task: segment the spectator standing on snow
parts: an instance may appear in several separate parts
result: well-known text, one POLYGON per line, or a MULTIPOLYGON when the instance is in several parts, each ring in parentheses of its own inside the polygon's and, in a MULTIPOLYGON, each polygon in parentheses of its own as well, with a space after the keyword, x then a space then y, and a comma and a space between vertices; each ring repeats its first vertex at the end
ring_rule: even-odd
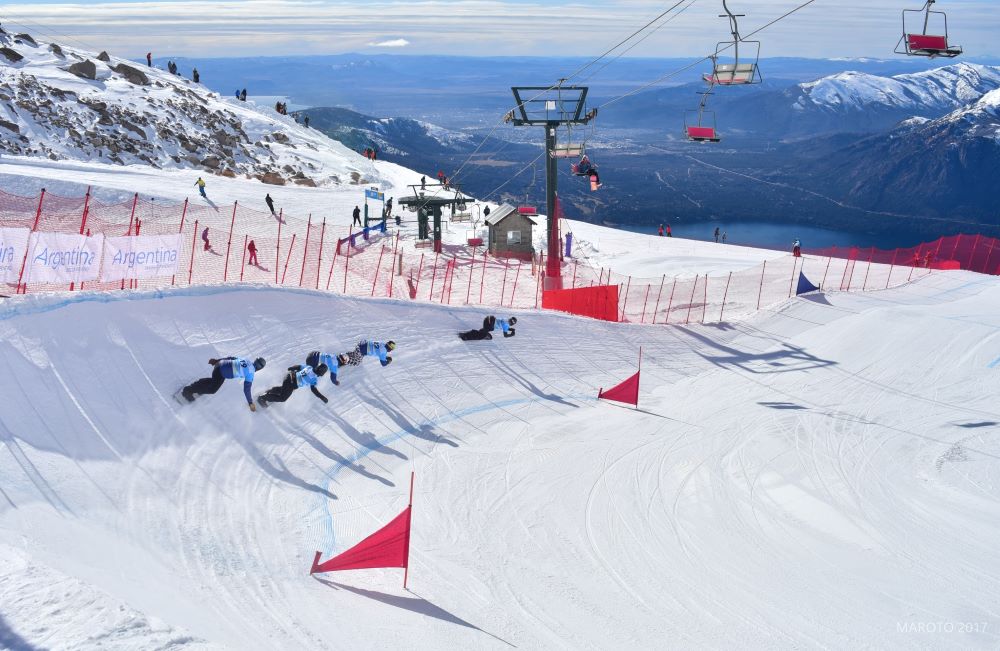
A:
POLYGON ((269 209, 272 215, 276 215, 276 213, 273 200, 267 192, 265 199, 265 202, 269 209))
POLYGON ((491 212, 491 208, 487 205, 483 211, 483 217, 485 218, 489 216, 491 212))
POLYGON ((362 226, 361 217, 360 219, 361 211, 358 205, 353 211, 353 220, 352 225, 362 226))
POLYGON ((180 393, 184 400, 189 403, 194 401, 196 396, 216 393, 223 384, 226 379, 243 379, 243 389, 250 411, 256 411, 251 394, 252 385, 256 371, 261 370, 265 365, 265 358, 258 357, 252 363, 242 357, 227 357, 220 359, 211 358, 207 361, 214 367, 210 377, 200 379, 182 388, 180 393))
POLYGON ((673 237, 672 236, 672 231, 671 226, 667 223, 666 230, 666 236, 669 238, 673 237))
POLYGON ((722 243, 726 243, 727 239, 727 232, 723 231, 721 238, 722 243))
POLYGON ((244 87, 240 93, 240 100, 245 102, 247 98, 247 89, 245 88, 244 87))
POLYGON ((309 124, 310 120, 309 116, 304 116, 304 124, 305 128, 309 128, 309 124))
POLYGON ((421 178, 421 189, 424 190, 426 189, 426 178, 427 177, 423 176, 421 178))
POLYGON ((147 64, 148 67, 152 67, 152 57, 151 52, 147 52, 146 56, 147 64))
POLYGON ((312 366, 295 365, 290 367, 281 385, 272 388, 257 398, 258 404, 262 407, 267 407, 269 403, 286 401, 296 389, 307 386, 314 395, 327 404, 328 400, 317 388, 318 379, 326 373, 328 369, 325 365, 321 364, 314 369, 312 366))
POLYGON ((794 257, 801 257, 801 245, 800 241, 797 237, 793 242, 792 253, 794 257))
POLYGON ((717 244, 719 242, 720 234, 720 230, 717 226, 714 231, 714 239, 717 244))
POLYGON ((663 224, 660 224, 658 230, 658 236, 663 237, 664 235, 664 228, 663 224))
POLYGON ((199 176, 195 184, 199 189, 199 191, 202 197, 207 198, 207 195, 205 190, 206 184, 203 178, 199 176))
POLYGON ((192 78, 194 83, 200 83, 200 75, 197 69, 198 68, 193 68, 192 73, 192 78))
POLYGON ((203 251, 211 251, 211 246, 209 238, 209 228, 207 227, 202 231, 201 239, 203 240, 204 246, 203 251))
POLYGON ((252 266, 260 266, 257 257, 257 249, 254 240, 250 240, 247 246, 247 249, 249 253, 249 264, 252 266))

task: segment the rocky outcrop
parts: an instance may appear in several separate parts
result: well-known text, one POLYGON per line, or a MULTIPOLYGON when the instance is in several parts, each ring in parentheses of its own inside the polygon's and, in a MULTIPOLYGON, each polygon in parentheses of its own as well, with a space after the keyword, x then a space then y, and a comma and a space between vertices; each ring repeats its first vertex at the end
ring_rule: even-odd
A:
POLYGON ((97 57, 97 59, 101 61, 106 63, 110 63, 111 60, 109 55, 106 51, 102 51, 97 57))
POLYGON ((271 171, 257 176, 257 179, 266 184, 282 186, 286 184, 285 178, 278 172, 271 171))
POLYGON ((146 86, 150 85, 150 81, 148 77, 143 71, 128 65, 122 63, 112 68, 113 70, 127 79, 131 83, 135 85, 146 86))
POLYGON ((52 53, 61 58, 65 58, 65 54, 64 54, 62 49, 58 44, 53 43, 49 45, 49 49, 52 53))
POLYGON ((25 33, 15 34, 15 41, 28 44, 32 46, 37 47, 37 42, 28 34, 25 33))
POLYGON ((7 59, 10 63, 16 63, 20 61, 24 58, 21 54, 14 50, 10 48, 6 47, 0 47, 0 54, 7 59))
POLYGON ((97 69, 93 61, 88 59, 71 65, 68 69, 69 72, 81 78, 92 80, 96 79, 97 69))

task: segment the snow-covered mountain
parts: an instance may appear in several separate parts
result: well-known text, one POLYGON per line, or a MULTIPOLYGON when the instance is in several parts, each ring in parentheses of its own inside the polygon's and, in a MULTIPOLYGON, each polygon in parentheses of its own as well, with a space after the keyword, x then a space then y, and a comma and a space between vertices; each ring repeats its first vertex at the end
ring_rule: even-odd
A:
POLYGON ((243 175, 274 184, 292 183, 309 186, 371 181, 371 166, 362 157, 314 130, 299 126, 292 117, 279 115, 272 107, 259 107, 252 101, 242 102, 233 97, 224 97, 179 75, 118 58, 39 41, 26 34, 15 35, 0 32, 0 151, 6 154, 151 166, 158 168, 192 168, 227 176, 243 175))

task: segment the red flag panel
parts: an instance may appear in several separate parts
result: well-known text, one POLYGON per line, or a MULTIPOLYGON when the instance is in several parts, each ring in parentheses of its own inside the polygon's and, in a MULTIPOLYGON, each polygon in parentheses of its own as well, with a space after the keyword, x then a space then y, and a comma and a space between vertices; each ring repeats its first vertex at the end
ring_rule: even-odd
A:
POLYGON ((372 534, 351 548, 323 563, 319 563, 320 552, 317 552, 310 574, 330 571, 381 568, 404 568, 408 566, 408 560, 411 514, 411 506, 407 508, 381 529, 372 534))
POLYGON ((640 371, 632 376, 621 383, 609 389, 605 390, 601 389, 598 396, 599 399, 604 399, 631 404, 637 406, 639 390, 640 371))

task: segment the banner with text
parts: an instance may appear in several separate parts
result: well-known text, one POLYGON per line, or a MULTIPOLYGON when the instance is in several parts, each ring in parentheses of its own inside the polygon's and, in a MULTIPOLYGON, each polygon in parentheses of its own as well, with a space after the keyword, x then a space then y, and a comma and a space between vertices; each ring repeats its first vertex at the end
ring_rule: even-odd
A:
POLYGON ((104 242, 104 260, 101 272, 101 282, 175 275, 177 271, 182 245, 182 237, 178 234, 170 235, 115 237, 106 238, 104 242))
POLYGON ((75 283, 97 279, 99 274, 102 248, 104 238, 102 234, 96 234, 92 236, 44 232, 34 232, 31 237, 29 253, 25 273, 25 283, 75 283))
POLYGON ((30 232, 28 228, 0 228, 0 283, 18 283, 21 269, 28 243, 30 232))

